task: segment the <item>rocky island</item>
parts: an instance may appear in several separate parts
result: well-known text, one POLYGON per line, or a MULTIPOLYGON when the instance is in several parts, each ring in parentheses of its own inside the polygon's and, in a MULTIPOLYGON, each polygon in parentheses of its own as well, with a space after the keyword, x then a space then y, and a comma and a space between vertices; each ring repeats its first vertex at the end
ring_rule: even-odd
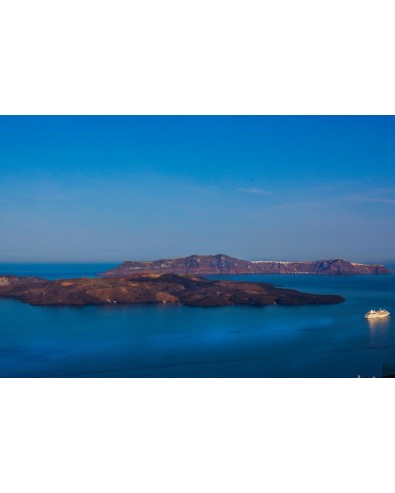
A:
POLYGON ((84 278, 49 281, 45 279, 33 277, 23 277, 7 275, 0 276, 0 296, 15 298, 33 305, 100 305, 120 303, 167 303, 206 307, 237 305, 262 306, 277 304, 283 305, 332 304, 344 302, 344 298, 337 295, 323 295, 304 293, 295 290, 278 288, 268 284, 253 282, 207 280, 198 276, 169 274, 134 274, 123 277, 97 278, 84 278))
POLYGON ((217 255, 192 255, 184 258, 172 259, 164 259, 153 261, 126 261, 116 268, 102 273, 101 276, 123 276, 135 273, 167 273, 201 275, 232 274, 307 274, 330 275, 357 275, 388 274, 392 271, 380 264, 364 264, 347 261, 343 259, 338 259, 296 262, 264 261, 248 261, 235 258, 222 254, 217 255))

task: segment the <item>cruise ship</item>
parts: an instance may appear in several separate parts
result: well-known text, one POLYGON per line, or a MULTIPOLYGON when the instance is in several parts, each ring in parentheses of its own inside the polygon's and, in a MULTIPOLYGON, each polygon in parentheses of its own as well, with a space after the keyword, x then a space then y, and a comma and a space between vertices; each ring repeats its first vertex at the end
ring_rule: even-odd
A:
POLYGON ((364 317, 365 318, 369 319, 374 318, 383 318, 391 316, 389 311, 381 309, 377 311, 375 310, 371 310, 366 313, 364 317))

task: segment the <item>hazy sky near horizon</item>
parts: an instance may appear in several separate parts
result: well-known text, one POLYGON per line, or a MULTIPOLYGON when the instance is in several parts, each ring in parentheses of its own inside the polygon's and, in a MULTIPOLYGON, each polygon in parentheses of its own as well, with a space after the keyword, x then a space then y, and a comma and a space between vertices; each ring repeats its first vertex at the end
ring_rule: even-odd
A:
POLYGON ((224 253, 246 259, 302 260, 339 257, 359 261, 385 261, 395 258, 395 117, 245 117, 241 116, 131 117, 4 117, 0 118, 0 229, 1 233, 0 262, 35 262, 122 261, 128 259, 151 259, 199 254, 224 253))

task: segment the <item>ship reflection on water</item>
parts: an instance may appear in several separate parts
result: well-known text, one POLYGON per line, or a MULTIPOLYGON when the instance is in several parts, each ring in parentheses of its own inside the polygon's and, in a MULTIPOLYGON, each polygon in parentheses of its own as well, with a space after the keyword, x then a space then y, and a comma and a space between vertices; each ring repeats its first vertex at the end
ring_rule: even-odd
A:
POLYGON ((365 319, 367 324, 369 328, 369 338, 371 347, 381 347, 386 346, 390 331, 391 319, 388 317, 383 318, 365 319))
POLYGON ((382 330, 383 329, 387 330, 389 328, 390 324, 390 320, 389 316, 384 318, 374 318, 366 319, 366 321, 369 327, 370 331, 375 332, 378 330, 382 330))

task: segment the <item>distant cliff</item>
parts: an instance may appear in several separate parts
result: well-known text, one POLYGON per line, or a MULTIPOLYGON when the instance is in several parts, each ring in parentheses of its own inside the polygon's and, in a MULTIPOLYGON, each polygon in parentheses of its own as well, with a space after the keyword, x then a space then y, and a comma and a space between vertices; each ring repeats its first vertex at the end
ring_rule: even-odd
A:
POLYGON ((248 261, 230 257, 223 254, 216 255, 192 255, 184 258, 174 259, 164 259, 153 261, 126 261, 116 268, 102 273, 101 276, 123 276, 138 273, 167 273, 199 275, 220 274, 308 274, 331 275, 356 275, 389 274, 390 270, 380 264, 365 264, 349 262, 342 259, 338 259, 296 262, 260 261, 248 261))

